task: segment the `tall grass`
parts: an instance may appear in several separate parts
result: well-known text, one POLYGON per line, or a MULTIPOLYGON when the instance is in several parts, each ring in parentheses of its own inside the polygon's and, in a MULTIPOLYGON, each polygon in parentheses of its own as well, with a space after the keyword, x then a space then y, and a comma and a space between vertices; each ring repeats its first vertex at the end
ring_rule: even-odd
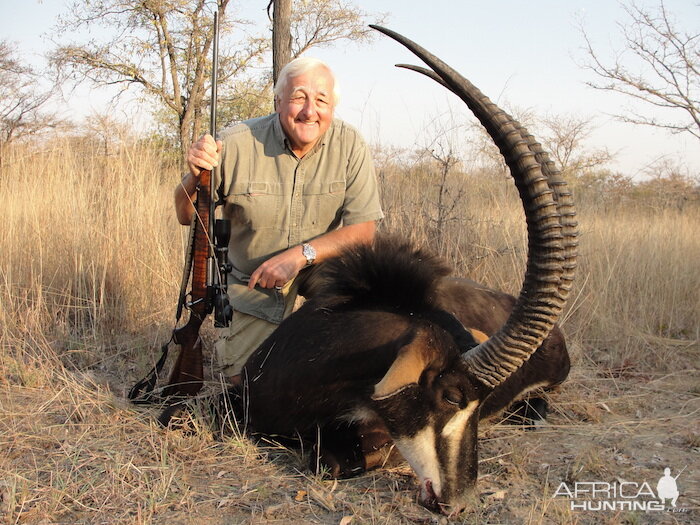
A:
POLYGON ((125 344, 149 347, 153 345, 152 331, 172 309, 173 288, 177 286, 183 249, 182 230, 176 226, 169 200, 177 174, 176 169, 161 162, 158 152, 144 144, 122 148, 116 155, 105 157, 95 154, 90 145, 60 139, 39 152, 17 147, 5 156, 0 183, 0 192, 3 196, 5 224, 0 230, 0 318, 3 347, 16 357, 22 357, 14 351, 23 344, 32 353, 38 348, 49 348, 67 363, 78 367, 91 366, 112 358, 125 344), (43 340, 46 345, 34 345, 43 340))
MULTIPOLYGON (((172 209, 172 189, 180 176, 176 167, 164 162, 158 151, 143 142, 127 146, 106 157, 95 152, 89 144, 62 139, 36 152, 20 146, 7 153, 0 179, 4 205, 4 226, 0 230, 0 319, 4 349, 45 341, 58 356, 78 367, 101 364, 129 348, 142 352, 159 344, 155 334, 169 329, 182 263, 185 229, 177 225, 172 209)), ((700 255, 700 207, 696 202, 684 207, 651 207, 640 201, 626 201, 613 206, 598 207, 595 195, 585 194, 578 211, 581 228, 579 270, 576 287, 563 323, 573 343, 592 352, 603 351, 611 361, 632 359, 656 367, 673 358, 671 351, 697 342, 700 337, 700 272, 696 271, 700 255)), ((419 169, 394 164, 379 167, 386 218, 381 229, 400 233, 440 252, 454 264, 455 272, 514 294, 518 291, 527 254, 523 215, 512 183, 506 175, 451 173, 443 206, 451 207, 439 225, 436 221, 439 177, 428 168, 419 169)))

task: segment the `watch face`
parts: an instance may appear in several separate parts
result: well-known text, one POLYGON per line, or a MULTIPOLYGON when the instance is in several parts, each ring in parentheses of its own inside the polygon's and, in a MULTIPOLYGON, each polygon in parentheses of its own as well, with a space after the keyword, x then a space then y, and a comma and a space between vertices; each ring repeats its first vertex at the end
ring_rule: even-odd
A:
POLYGON ((315 249, 309 244, 303 244, 302 248, 302 252, 303 254, 306 258, 308 263, 310 264, 315 260, 316 254, 315 249))

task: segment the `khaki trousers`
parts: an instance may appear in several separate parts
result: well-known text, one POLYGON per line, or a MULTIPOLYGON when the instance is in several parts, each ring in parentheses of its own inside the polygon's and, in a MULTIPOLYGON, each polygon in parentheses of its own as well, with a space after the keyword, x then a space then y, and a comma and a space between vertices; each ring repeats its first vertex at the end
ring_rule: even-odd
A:
MULTIPOLYGON (((219 372, 226 377, 230 377, 240 374, 243 367, 249 358, 258 347, 279 325, 275 323, 237 311, 235 311, 230 326, 226 328, 219 329, 218 339, 214 346, 216 351, 219 368, 219 372)), ((294 312, 298 286, 295 279, 286 284, 282 289, 285 299, 285 308, 283 318, 294 312)))

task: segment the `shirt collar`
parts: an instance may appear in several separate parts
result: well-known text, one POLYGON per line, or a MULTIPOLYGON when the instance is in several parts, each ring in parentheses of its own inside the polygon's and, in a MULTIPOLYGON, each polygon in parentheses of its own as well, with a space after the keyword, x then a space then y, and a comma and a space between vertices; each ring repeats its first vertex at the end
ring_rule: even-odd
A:
POLYGON ((273 122, 274 135, 277 142, 283 149, 288 146, 288 140, 283 130, 279 116, 279 113, 275 113, 274 124, 273 122))

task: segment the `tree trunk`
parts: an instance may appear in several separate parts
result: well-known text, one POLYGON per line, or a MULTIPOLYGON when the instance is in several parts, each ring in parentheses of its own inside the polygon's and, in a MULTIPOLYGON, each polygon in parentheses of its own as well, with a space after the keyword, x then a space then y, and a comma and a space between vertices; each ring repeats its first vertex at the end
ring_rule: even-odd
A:
POLYGON ((291 60, 291 8, 292 0, 273 0, 274 5, 273 16, 273 34, 272 38, 273 46, 273 81, 276 85, 280 70, 291 60))

